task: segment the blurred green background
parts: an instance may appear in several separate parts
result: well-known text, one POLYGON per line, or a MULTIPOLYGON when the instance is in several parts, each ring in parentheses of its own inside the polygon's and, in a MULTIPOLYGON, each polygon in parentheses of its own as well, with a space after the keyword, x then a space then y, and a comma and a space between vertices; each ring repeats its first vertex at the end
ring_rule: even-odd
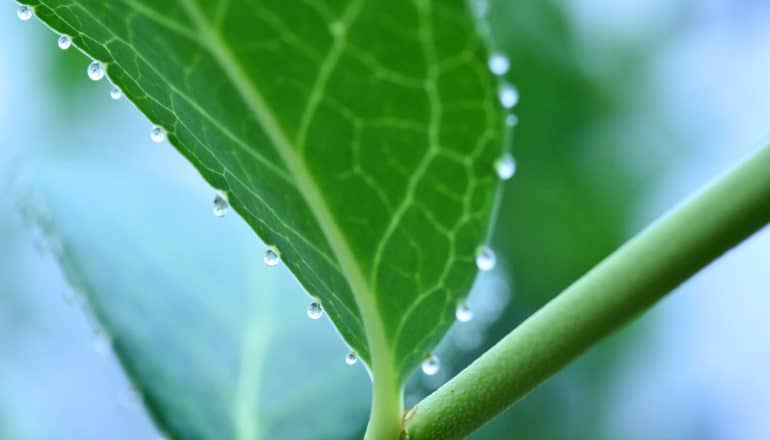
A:
MULTIPOLYGON (((470 301, 477 319, 452 329, 439 350, 443 371, 433 379, 415 375, 406 394, 410 405, 452 375, 652 219, 757 146, 770 130, 770 10, 764 0, 574 0, 493 1, 490 16, 495 44, 509 54, 513 64, 509 76, 521 92, 514 148, 518 173, 507 185, 493 240, 501 262, 496 271, 480 276, 470 301)), ((106 151, 144 167, 144 172, 184 182, 195 196, 207 202, 212 192, 170 146, 155 146, 148 139, 149 123, 126 100, 112 102, 106 82, 93 83, 85 77, 86 58, 73 50, 62 52, 56 46, 56 36, 36 21, 19 22, 9 1, 0 21, 0 182, 7 195, 0 202, 0 316, 0 439, 153 439, 159 436, 112 352, 100 348, 96 327, 75 300, 41 233, 23 223, 18 206, 26 201, 10 189, 21 173, 27 181, 46 171, 36 167, 37 160, 57 157, 93 159, 93 151, 106 151)), ((478 439, 770 439, 770 376, 770 340, 766 317, 770 309, 770 234, 765 230, 691 280, 652 312, 587 354, 474 436, 478 439)), ((124 221, 152 227, 153 212, 130 211, 124 221)), ((307 321, 308 337, 318 330, 307 321)), ((349 423, 364 426, 360 416, 349 423)))

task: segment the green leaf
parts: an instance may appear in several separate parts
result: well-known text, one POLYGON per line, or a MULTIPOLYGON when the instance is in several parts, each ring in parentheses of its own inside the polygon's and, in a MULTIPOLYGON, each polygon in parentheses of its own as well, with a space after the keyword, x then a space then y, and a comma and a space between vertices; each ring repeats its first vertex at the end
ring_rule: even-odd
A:
POLYGON ((307 319, 302 291, 286 271, 263 266, 256 238, 236 217, 219 219, 210 214, 208 192, 204 197, 189 186, 144 171, 113 154, 105 159, 79 155, 70 159, 40 161, 27 165, 23 188, 23 205, 47 233, 69 280, 82 291, 127 371, 160 427, 174 438, 195 439, 353 439, 361 437, 367 415, 368 379, 362 366, 350 367, 343 360, 347 352, 330 325, 307 319))
POLYGON ((408 374, 434 346, 453 320, 453 309, 468 292, 475 275, 474 254, 486 238, 499 184, 492 165, 502 151, 503 115, 496 98, 496 81, 486 69, 484 51, 464 1, 323 1, 247 0, 236 2, 121 0, 32 0, 36 15, 58 32, 73 36, 74 44, 106 66, 109 77, 155 123, 167 129, 169 141, 190 160, 208 182, 227 194, 233 207, 267 244, 277 247, 283 260, 310 294, 318 298, 346 341, 371 367, 377 395, 379 389, 398 394, 408 374))

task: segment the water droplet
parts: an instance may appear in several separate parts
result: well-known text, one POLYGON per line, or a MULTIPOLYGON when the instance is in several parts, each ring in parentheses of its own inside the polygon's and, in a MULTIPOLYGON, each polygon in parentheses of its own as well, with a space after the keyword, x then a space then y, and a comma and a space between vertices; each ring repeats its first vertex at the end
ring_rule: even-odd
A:
POLYGON ((519 99, 519 93, 517 89, 512 85, 508 83, 505 83, 500 86, 499 93, 499 98, 501 105, 505 108, 509 109, 514 107, 518 103, 519 99))
POLYGON ((112 346, 112 342, 109 336, 104 331, 100 329, 96 329, 92 337, 92 343, 91 341, 92 348, 96 353, 102 356, 106 356, 110 353, 112 346))
POLYGON ((438 373, 440 369, 440 363, 439 358, 431 354, 422 361, 421 368, 425 375, 432 376, 438 373))
POLYGON ((213 201, 213 210, 212 208, 213 214, 217 217, 222 217, 226 214, 228 207, 229 209, 229 204, 227 200, 223 197, 217 193, 213 201))
POLYGON ((476 18, 481 18, 485 17, 488 13, 489 9, 489 4, 488 0, 474 0, 471 4, 472 11, 476 18))
POLYGON ((518 123, 518 117, 514 114, 510 114, 506 116, 505 122, 508 127, 513 127, 517 125, 518 123))
POLYGON ((113 86, 110 92, 110 97, 114 100, 118 100, 122 97, 123 93, 122 93, 121 89, 116 86, 113 86))
POLYGON ((510 61, 508 57, 504 54, 497 52, 489 56, 488 64, 490 71, 495 75, 500 76, 505 75, 508 71, 510 67, 510 61))
POLYGON ((345 26, 342 22, 338 21, 333 21, 330 26, 330 30, 331 34, 335 37, 338 37, 345 33, 345 26))
POLYGON ((166 134, 165 130, 161 127, 156 125, 152 127, 150 134, 150 138, 153 142, 157 143, 161 143, 165 141, 166 139, 166 134))
POLYGON ((495 169, 499 177, 503 180, 507 180, 511 178, 515 173, 516 169, 516 164, 515 160, 511 154, 506 152, 495 162, 495 169))
POLYGON ((28 21, 33 15, 33 10, 31 7, 24 5, 17 5, 17 15, 20 20, 24 21, 28 21))
POLYGON ((87 69, 87 72, 90 79, 96 81, 101 80, 105 75, 105 69, 102 63, 98 61, 94 61, 90 63, 87 69))
POLYGON ((72 43, 71 37, 67 35, 60 35, 58 39, 58 47, 63 50, 67 50, 71 47, 72 43))
POLYGON ((496 263, 496 256, 493 250, 486 246, 479 248, 476 258, 476 264, 479 270, 484 271, 490 271, 495 267, 496 263))
POLYGON ((264 263, 268 266, 277 266, 280 262, 280 256, 277 251, 271 248, 266 250, 263 259, 264 263))
POLYGON ((351 365, 351 366, 357 363, 358 359, 358 357, 356 353, 355 352, 351 352, 346 355, 345 361, 347 365, 351 365))
POLYGON ((308 305, 306 309, 307 315, 311 319, 315 320, 320 319, 323 315, 323 309, 320 303, 315 301, 308 305))
POLYGON ((471 309, 467 303, 462 304, 457 306, 456 311, 456 317, 459 322, 467 322, 471 321, 473 317, 473 313, 471 309))

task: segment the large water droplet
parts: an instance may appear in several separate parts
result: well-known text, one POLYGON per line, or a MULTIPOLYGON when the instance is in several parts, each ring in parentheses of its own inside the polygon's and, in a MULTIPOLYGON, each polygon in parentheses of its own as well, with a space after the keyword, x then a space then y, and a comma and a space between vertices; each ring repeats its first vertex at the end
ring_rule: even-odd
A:
POLYGON ((509 109, 514 107, 518 103, 519 99, 519 93, 517 89, 512 85, 508 83, 505 83, 500 86, 499 93, 499 98, 501 105, 505 108, 509 109))
POLYGON ((33 15, 33 10, 31 7, 24 5, 17 5, 17 15, 20 20, 24 21, 28 21, 33 15))
POLYGON ((306 310, 307 316, 311 319, 315 320, 320 319, 323 315, 323 309, 320 303, 316 301, 314 301, 307 306, 306 310))
POLYGON ((421 369, 425 375, 432 376, 438 373, 440 369, 440 361, 435 355, 431 354, 424 359, 421 365, 421 369))
POLYGON ((67 35, 60 35, 57 40, 58 46, 60 49, 65 50, 69 49, 71 47, 72 43, 71 37, 67 35))
POLYGON ((271 248, 266 250, 263 258, 263 262, 268 266, 277 266, 280 262, 280 256, 277 251, 271 248))
POLYGON ((87 72, 90 79, 96 81, 101 80, 105 75, 105 69, 102 63, 98 61, 94 61, 90 63, 87 69, 87 72))
POLYGON ((110 92, 110 97, 114 100, 118 100, 122 97, 123 93, 122 93, 121 89, 116 86, 113 86, 110 92))
POLYGON ((157 143, 161 143, 165 141, 166 139, 166 134, 165 130, 161 127, 156 125, 157 126, 153 126, 150 132, 150 138, 153 142, 157 143))
POLYGON ((515 160, 511 154, 506 152, 495 162, 495 169, 499 177, 503 180, 507 180, 511 178, 515 173, 516 169, 516 164, 515 160))
POLYGON ((493 250, 486 246, 482 246, 478 251, 476 258, 476 264, 479 270, 484 271, 490 271, 495 267, 496 263, 496 256, 493 250))
POLYGON ((497 52, 489 56, 488 65, 491 72, 496 75, 499 76, 503 75, 507 73, 510 67, 510 61, 508 57, 504 54, 497 52))
POLYGON ((467 322, 471 321, 473 317, 473 313, 471 309, 467 303, 462 304, 457 306, 456 311, 456 317, 459 322, 467 322))
POLYGON ((217 217, 223 217, 226 213, 229 206, 228 202, 225 198, 218 194, 217 194, 213 201, 213 206, 212 210, 214 215, 217 217))
POLYGON ((352 365, 356 364, 358 360, 358 356, 355 352, 351 352, 346 355, 345 361, 347 365, 352 365))

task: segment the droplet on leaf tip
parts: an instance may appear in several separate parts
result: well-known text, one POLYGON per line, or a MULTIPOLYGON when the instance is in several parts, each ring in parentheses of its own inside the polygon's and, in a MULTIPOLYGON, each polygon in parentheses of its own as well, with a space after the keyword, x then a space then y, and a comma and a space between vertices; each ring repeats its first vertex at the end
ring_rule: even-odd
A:
POLYGON ((351 365, 351 366, 356 364, 358 360, 358 356, 355 352, 351 352, 346 355, 345 361, 347 365, 351 365))
POLYGON ((473 317, 473 313, 470 307, 466 302, 457 306, 456 311, 456 317, 458 321, 463 323, 471 321, 473 317))
POLYGON ((307 316, 311 319, 315 320, 320 319, 323 315, 323 309, 320 303, 316 301, 314 301, 307 306, 306 310, 307 316))
POLYGON ((153 142, 157 143, 161 143, 165 141, 166 139, 166 133, 164 129, 161 127, 156 125, 151 128, 150 134, 150 138, 153 142))
POLYGON ((280 256, 278 252, 272 248, 268 248, 265 252, 263 259, 264 264, 268 266, 277 266, 280 262, 280 256))
POLYGON ((229 203, 224 197, 217 193, 213 201, 213 209, 212 207, 213 214, 217 217, 223 217, 226 213, 229 207, 229 203))
POLYGON ((508 71, 510 67, 510 60, 504 53, 496 52, 491 54, 488 61, 488 66, 491 72, 495 75, 500 76, 505 75, 508 71))
POLYGON ((508 127, 513 127, 517 125, 518 123, 518 117, 514 114, 510 114, 506 116, 505 122, 508 127))
POLYGON ((58 37, 57 43, 59 48, 63 50, 67 50, 71 47, 72 43, 71 37, 63 34, 58 37))
POLYGON ((432 376, 438 373, 440 369, 440 361, 435 355, 431 354, 425 358, 421 364, 421 368, 423 373, 428 376, 432 376))
POLYGON ((496 263, 496 256, 493 250, 486 246, 482 246, 478 251, 476 257, 476 264, 479 270, 484 271, 490 271, 495 267, 496 263))
POLYGON ((118 100, 123 96, 122 92, 120 88, 116 86, 113 86, 110 92, 110 97, 114 100, 118 100))
POLYGON ((516 168, 516 163, 514 158, 510 153, 506 152, 500 158, 496 160, 495 165, 495 169, 500 179, 504 180, 508 180, 515 174, 516 168))
POLYGON ((30 6, 24 5, 19 4, 18 6, 17 4, 17 16, 20 20, 25 21, 27 21, 32 18, 34 11, 30 6))
POLYGON ((517 89, 512 85, 508 83, 504 83, 500 86, 498 96, 501 104, 504 108, 509 109, 513 108, 517 104, 519 100, 519 93, 517 89))

